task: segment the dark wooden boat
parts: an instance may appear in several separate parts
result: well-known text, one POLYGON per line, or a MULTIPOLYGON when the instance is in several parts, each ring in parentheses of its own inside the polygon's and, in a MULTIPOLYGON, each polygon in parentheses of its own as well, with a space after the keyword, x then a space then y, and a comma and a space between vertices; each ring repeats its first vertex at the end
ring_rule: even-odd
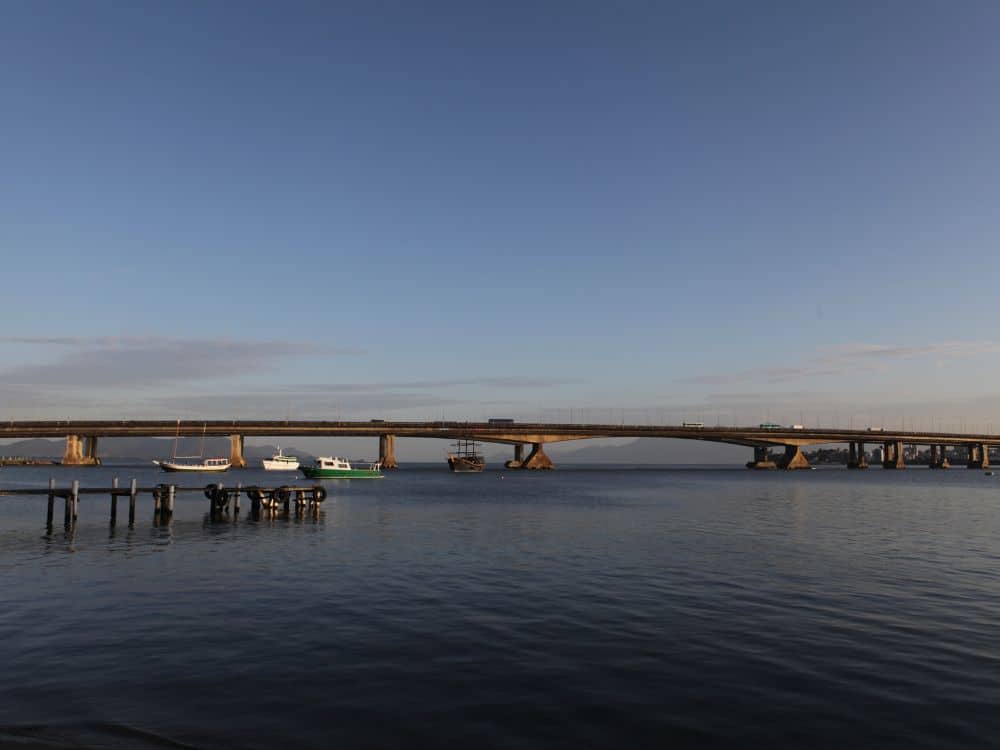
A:
POLYGON ((453 446, 453 451, 448 452, 448 464, 451 471, 457 473, 473 473, 482 472, 485 467, 485 459, 479 452, 477 443, 472 440, 459 440, 453 446))

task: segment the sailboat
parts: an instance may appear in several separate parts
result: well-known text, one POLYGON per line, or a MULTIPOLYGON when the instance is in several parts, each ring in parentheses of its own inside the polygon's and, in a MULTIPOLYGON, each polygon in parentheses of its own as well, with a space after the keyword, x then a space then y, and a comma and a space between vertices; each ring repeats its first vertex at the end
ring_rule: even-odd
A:
POLYGON ((162 461, 153 460, 153 463, 159 466, 164 472, 224 472, 230 468, 231 463, 228 459, 219 457, 203 458, 205 437, 207 425, 203 426, 200 452, 198 456, 177 456, 177 451, 179 439, 179 419, 171 459, 162 461))
POLYGON ((482 472, 485 467, 485 459, 479 451, 479 445, 475 440, 460 439, 452 446, 455 448, 454 452, 448 452, 448 465, 452 472, 459 473, 475 473, 482 472))

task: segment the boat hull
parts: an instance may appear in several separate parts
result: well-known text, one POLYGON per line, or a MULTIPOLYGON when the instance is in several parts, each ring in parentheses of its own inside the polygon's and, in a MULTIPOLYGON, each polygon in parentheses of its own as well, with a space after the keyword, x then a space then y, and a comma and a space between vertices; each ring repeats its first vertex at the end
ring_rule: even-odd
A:
POLYGON ((476 457, 465 457, 450 455, 448 458, 448 464, 451 471, 455 473, 478 473, 483 471, 485 467, 485 462, 482 458, 476 457))
POLYGON ((263 469, 269 471, 295 471, 299 469, 299 462, 276 461, 271 459, 262 460, 263 469))
POLYGON ((154 461, 164 472, 182 472, 219 473, 227 471, 232 465, 228 463, 212 465, 190 464, 180 464, 167 461, 154 461))
POLYGON ((381 479, 383 476, 380 470, 362 469, 328 469, 313 467, 300 467, 299 469, 305 477, 313 479, 381 479))

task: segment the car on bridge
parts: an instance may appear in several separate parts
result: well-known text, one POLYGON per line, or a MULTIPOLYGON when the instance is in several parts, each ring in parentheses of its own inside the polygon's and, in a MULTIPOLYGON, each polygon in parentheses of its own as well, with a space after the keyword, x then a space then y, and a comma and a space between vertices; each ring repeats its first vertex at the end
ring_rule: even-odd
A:
POLYGON ((776 423, 770 422, 766 422, 764 423, 760 423, 759 428, 764 429, 778 430, 782 429, 782 425, 776 423))

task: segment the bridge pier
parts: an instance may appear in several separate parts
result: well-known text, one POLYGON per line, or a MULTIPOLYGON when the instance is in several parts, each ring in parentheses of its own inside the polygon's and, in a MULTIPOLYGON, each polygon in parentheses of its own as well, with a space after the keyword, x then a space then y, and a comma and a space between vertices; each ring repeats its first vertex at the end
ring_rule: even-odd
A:
POLYGON ((505 462, 504 464, 505 468, 516 469, 523 468, 524 460, 524 445, 519 443, 514 445, 514 458, 505 462))
POLYGON ((939 444, 932 444, 930 447, 930 456, 929 469, 946 469, 950 468, 946 453, 946 446, 939 444))
POLYGON ((851 442, 849 445, 849 458, 847 466, 848 469, 868 469, 869 465, 865 455, 864 443, 860 442, 851 442))
POLYGON ((395 439, 395 435, 386 434, 379 436, 379 460, 383 469, 398 469, 398 463, 394 453, 395 439))
POLYGON ((533 443, 531 452, 527 458, 522 463, 519 468, 533 470, 552 470, 556 467, 544 451, 543 447, 544 443, 533 443))
POLYGON ((85 436, 84 443, 84 460, 87 465, 100 465, 101 462, 97 454, 98 437, 95 435, 85 436))
POLYGON ((883 454, 882 469, 901 469, 905 468, 905 463, 903 457, 903 441, 892 441, 883 443, 883 454))
POLYGON ((989 468, 988 446, 982 443, 972 444, 967 445, 968 457, 967 467, 979 469, 982 468, 989 468))
POLYGON ((66 438, 66 446, 61 464, 65 465, 82 466, 99 465, 100 461, 97 455, 97 437, 92 435, 88 436, 82 436, 70 433, 66 438))
POLYGON ((230 435, 230 442, 231 446, 230 453, 230 461, 232 468, 246 468, 246 462, 244 456, 245 436, 238 434, 230 435))
POLYGON ((747 468, 758 470, 769 470, 777 468, 777 464, 770 458, 768 446, 756 446, 754 449, 754 459, 746 464, 747 468))
POLYGON ((801 450, 800 446, 796 445, 786 445, 784 454, 779 460, 778 467, 783 470, 795 470, 810 469, 811 467, 805 455, 801 450))
POLYGON ((939 460, 936 468, 945 469, 950 469, 950 464, 947 456, 946 447, 944 444, 938 446, 939 450, 939 460))

